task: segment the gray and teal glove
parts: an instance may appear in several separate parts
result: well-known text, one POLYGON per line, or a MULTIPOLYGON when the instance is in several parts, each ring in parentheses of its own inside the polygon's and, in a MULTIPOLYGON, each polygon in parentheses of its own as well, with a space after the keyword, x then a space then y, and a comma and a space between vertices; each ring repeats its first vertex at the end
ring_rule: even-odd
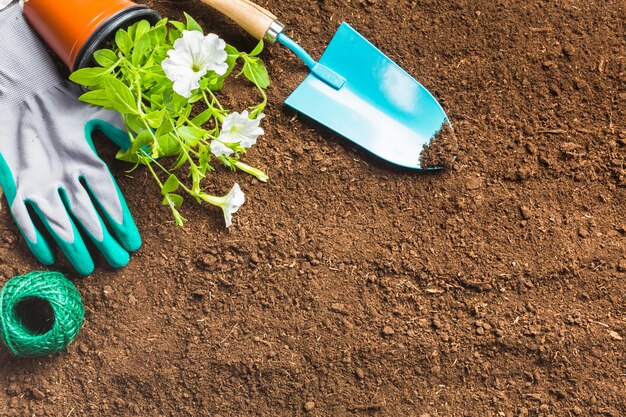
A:
POLYGON ((43 236, 39 224, 43 226, 78 272, 87 275, 93 271, 94 263, 79 231, 84 232, 113 267, 122 267, 129 262, 129 252, 139 249, 142 241, 123 197, 107 166, 97 155, 91 137, 94 131, 101 131, 120 147, 125 148, 129 145, 128 135, 118 127, 123 126, 119 114, 91 107, 77 100, 80 93, 79 87, 63 77, 39 39, 24 19, 20 4, 15 2, 0 12, 0 185, 4 190, 12 214, 31 251, 43 264, 54 264, 55 256, 51 243, 43 236))

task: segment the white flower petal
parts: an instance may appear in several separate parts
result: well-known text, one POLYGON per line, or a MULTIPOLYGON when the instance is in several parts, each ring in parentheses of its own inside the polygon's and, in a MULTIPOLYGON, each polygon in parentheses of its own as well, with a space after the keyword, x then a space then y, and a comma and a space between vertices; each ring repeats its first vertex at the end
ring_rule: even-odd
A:
MULTIPOLYGON (((184 44, 181 45, 183 46, 177 49, 172 49, 168 51, 168 54, 170 61, 178 65, 185 66, 192 69, 193 63, 193 58, 191 54, 187 51, 184 44)), ((180 38, 174 43, 176 44, 180 38)))
POLYGON ((162 66, 168 78, 173 81, 173 90, 182 96, 188 98, 191 96, 193 90, 199 88, 199 81, 204 74, 194 72, 191 68, 176 64, 168 59, 163 61, 162 66))
POLYGON ((229 193, 224 198, 225 203, 222 208, 224 215, 226 227, 230 227, 232 224, 232 215, 238 211, 241 206, 245 203, 245 195, 242 191, 238 183, 235 183, 233 187, 229 193))
POLYGON ((234 152, 233 150, 218 140, 213 140, 210 145, 210 148, 213 154, 217 157, 224 155, 229 156, 233 154, 234 152))
POLYGON ((246 110, 241 113, 234 112, 229 115, 223 123, 222 130, 219 137, 219 140, 226 143, 240 143, 241 146, 248 148, 256 144, 258 137, 264 134, 264 130, 260 126, 261 121, 264 117, 264 114, 259 115, 256 119, 250 119, 248 111, 246 110))
POLYGON ((215 34, 203 36, 201 32, 184 30, 180 38, 174 42, 174 48, 168 51, 168 58, 162 62, 162 66, 168 78, 174 82, 173 90, 187 98, 191 96, 192 91, 198 88, 200 79, 209 71, 214 71, 221 76, 228 70, 227 57, 225 50, 226 43, 215 34))
POLYGON ((203 68, 214 71, 219 75, 225 74, 228 68, 228 64, 226 63, 227 55, 226 50, 225 52, 226 43, 215 34, 210 34, 203 38, 204 43, 199 62, 202 62, 203 68))

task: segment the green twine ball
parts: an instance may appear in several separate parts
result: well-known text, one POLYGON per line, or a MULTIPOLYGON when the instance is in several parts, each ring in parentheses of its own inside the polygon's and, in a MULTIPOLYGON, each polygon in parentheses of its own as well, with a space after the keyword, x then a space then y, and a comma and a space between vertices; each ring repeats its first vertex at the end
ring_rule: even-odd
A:
POLYGON ((80 294, 73 284, 60 273, 56 272, 33 272, 22 276, 16 276, 7 282, 0 293, 0 338, 14 355, 27 357, 44 356, 63 350, 75 339, 82 325, 84 314, 84 309, 80 294))

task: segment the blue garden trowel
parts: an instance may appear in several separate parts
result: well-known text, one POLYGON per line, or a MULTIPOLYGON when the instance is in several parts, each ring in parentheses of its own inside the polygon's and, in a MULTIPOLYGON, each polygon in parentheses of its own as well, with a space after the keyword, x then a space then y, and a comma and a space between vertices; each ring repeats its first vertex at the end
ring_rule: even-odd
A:
POLYGON ((388 162, 412 169, 436 169, 446 165, 439 158, 454 159, 455 146, 451 146, 447 131, 451 132, 446 114, 434 97, 420 84, 346 23, 342 23, 320 60, 316 62, 305 50, 283 33, 284 27, 273 14, 248 0, 201 0, 229 17, 257 39, 263 39, 272 43, 277 41, 293 51, 310 68, 311 73, 286 100, 286 104, 325 125, 360 146, 388 162))

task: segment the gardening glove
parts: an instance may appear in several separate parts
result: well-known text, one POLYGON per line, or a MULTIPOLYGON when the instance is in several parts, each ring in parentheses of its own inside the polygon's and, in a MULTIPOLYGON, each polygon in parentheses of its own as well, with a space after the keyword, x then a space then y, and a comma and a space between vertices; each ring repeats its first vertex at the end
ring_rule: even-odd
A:
POLYGON ((123 197, 107 166, 97 155, 92 140, 93 131, 101 131, 120 147, 129 147, 129 136, 121 130, 122 121, 117 113, 98 108, 93 108, 77 99, 81 92, 78 86, 63 77, 40 40, 25 20, 19 3, 15 2, 0 11, 0 185, 4 190, 12 214, 31 251, 43 264, 54 264, 55 255, 50 243, 42 234, 42 225, 78 272, 87 276, 94 270, 94 263, 79 231, 84 232, 113 267, 122 267, 129 262, 129 252, 137 250, 141 244, 140 236, 123 197))

